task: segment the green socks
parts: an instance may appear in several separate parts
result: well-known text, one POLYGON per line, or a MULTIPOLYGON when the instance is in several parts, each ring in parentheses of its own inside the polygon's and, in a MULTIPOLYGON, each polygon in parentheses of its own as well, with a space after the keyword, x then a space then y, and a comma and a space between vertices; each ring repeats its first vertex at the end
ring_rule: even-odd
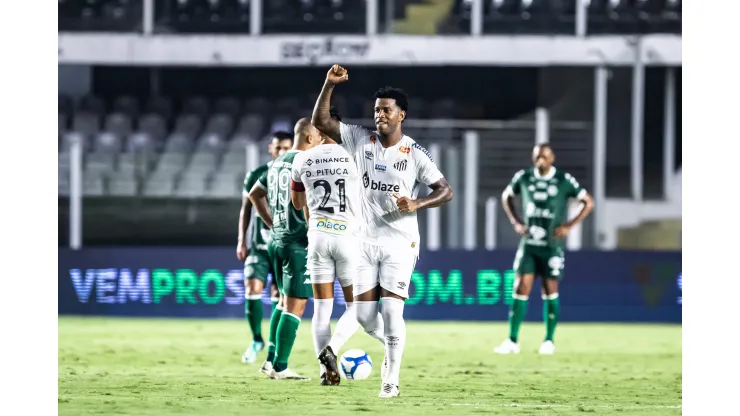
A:
POLYGON ((277 307, 273 307, 272 313, 270 321, 270 330, 268 342, 268 352, 266 360, 270 362, 274 361, 276 349, 278 327, 281 319, 282 314, 283 310, 277 307))
POLYGON ((560 308, 559 301, 559 295, 556 293, 545 297, 543 307, 543 317, 546 327, 546 334, 545 341, 553 341, 556 326, 558 321, 560 308))
POLYGON ((288 361, 292 348, 294 344, 301 319, 296 315, 287 312, 283 312, 277 330, 277 339, 276 354, 273 367, 277 373, 288 368, 288 361))
POLYGON ((250 326, 253 336, 253 340, 257 342, 262 342, 263 340, 261 333, 263 315, 261 299, 260 293, 255 295, 247 295, 245 306, 245 314, 250 326))
POLYGON ((526 314, 528 296, 524 296, 515 294, 513 296, 513 302, 510 310, 509 317, 510 333, 509 337, 512 342, 517 343, 519 330, 526 314))

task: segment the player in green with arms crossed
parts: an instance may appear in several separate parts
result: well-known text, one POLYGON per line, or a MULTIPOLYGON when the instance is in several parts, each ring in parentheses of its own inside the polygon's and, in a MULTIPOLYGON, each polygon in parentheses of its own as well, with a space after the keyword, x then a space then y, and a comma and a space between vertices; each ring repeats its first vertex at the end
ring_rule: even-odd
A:
MULTIPOLYGON (((250 192, 249 196, 258 214, 271 230, 271 236, 268 246, 268 251, 273 263, 273 268, 281 295, 279 305, 276 312, 280 314, 275 336, 270 338, 276 340, 274 352, 268 348, 268 356, 260 371, 275 379, 286 379, 309 380, 288 368, 288 361, 308 298, 313 294, 310 278, 306 272, 308 238, 306 218, 303 212, 294 208, 291 200, 290 183, 292 175, 292 163, 298 153, 315 147, 321 141, 319 133, 306 117, 296 123, 294 131, 294 145, 292 149, 275 159, 267 171, 263 173, 250 192)), ((271 333, 273 327, 271 320, 271 333)))
POLYGON ((519 353, 518 333, 526 312, 527 303, 535 277, 540 276, 542 280, 543 315, 546 326, 546 337, 539 350, 539 354, 553 354, 555 349, 554 342, 554 334, 560 311, 558 284, 563 275, 564 263, 564 239, 572 228, 583 220, 593 210, 593 202, 590 196, 570 174, 556 169, 553 165, 555 157, 550 144, 540 144, 534 147, 532 158, 534 163, 533 167, 516 173, 502 196, 503 207, 516 232, 522 236, 515 258, 513 267, 517 274, 514 286, 513 301, 509 315, 510 334, 508 339, 494 349, 495 353, 504 354, 519 353), (568 221, 568 203, 570 198, 575 198, 582 202, 582 208, 573 220, 568 221), (517 195, 521 196, 524 218, 523 222, 518 216, 513 205, 513 198, 517 195))
MULTIPOLYGON (((271 162, 246 173, 242 195, 242 204, 239 216, 238 231, 237 258, 244 262, 245 306, 245 316, 249 323, 253 338, 252 343, 245 351, 242 356, 242 363, 254 363, 259 352, 263 350, 265 344, 261 334, 263 317, 261 295, 265 285, 268 274, 272 274, 272 290, 273 314, 275 313, 279 295, 267 250, 267 243, 269 239, 270 231, 259 217, 251 224, 252 204, 249 198, 249 192, 263 172, 267 170, 271 162)), ((293 137, 292 133, 278 131, 274 133, 269 145, 268 150, 273 160, 293 147, 293 137)), ((269 338, 270 345, 274 345, 275 339, 269 338)))

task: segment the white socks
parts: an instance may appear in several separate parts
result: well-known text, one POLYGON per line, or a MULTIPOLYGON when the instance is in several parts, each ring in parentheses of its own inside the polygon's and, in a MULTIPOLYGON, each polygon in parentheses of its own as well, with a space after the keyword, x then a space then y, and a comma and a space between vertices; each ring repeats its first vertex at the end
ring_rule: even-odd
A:
POLYGON ((396 298, 384 297, 382 300, 382 316, 385 326, 385 338, 386 352, 388 360, 388 370, 384 382, 396 385, 399 385, 399 379, 401 363, 406 340, 406 326, 403 317, 403 313, 405 302, 396 298))
POLYGON ((338 321, 335 328, 334 334, 328 344, 334 353, 335 354, 339 355, 340 350, 350 337, 359 329, 360 325, 357 320, 355 307, 354 303, 346 303, 346 309, 338 321))
MULTIPOLYGON (((333 299, 314 299, 314 311, 312 319, 312 333, 315 350, 317 357, 321 350, 327 346, 331 338, 331 331, 330 322, 333 309, 333 299)), ((326 371, 321 365, 320 374, 326 371)))
POLYGON ((354 304, 355 304, 357 320, 364 329, 366 333, 383 344, 385 344, 384 330, 384 323, 381 315, 378 311, 378 301, 355 301, 354 304))

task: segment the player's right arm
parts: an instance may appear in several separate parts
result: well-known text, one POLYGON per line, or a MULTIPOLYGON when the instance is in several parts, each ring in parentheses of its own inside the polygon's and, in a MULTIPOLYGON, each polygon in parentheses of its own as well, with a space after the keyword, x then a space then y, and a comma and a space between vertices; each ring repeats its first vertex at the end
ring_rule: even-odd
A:
POLYGON ((300 210, 304 208, 307 204, 304 184, 301 178, 301 172, 303 165, 303 159, 298 154, 294 160, 292 165, 290 186, 291 192, 291 200, 295 209, 300 210))
POLYGON ((328 72, 326 78, 324 85, 315 105, 312 115, 311 121, 314 126, 323 133, 327 135, 341 145, 342 139, 340 129, 340 123, 332 118, 330 114, 331 100, 331 95, 335 85, 344 82, 348 80, 348 74, 346 69, 338 65, 333 65, 328 72))
POLYGON ((524 170, 520 170, 515 174, 507 187, 502 194, 502 202, 503 208, 507 216, 515 231, 520 235, 525 235, 527 231, 526 227, 523 222, 519 217, 513 204, 515 196, 519 194, 520 181, 524 174, 524 170))
POLYGON ((268 171, 265 171, 259 178, 251 189, 249 194, 249 198, 258 214, 268 228, 272 229, 273 224, 267 201, 267 175, 268 171))
POLYGON ((239 215, 238 228, 238 233, 237 256, 238 260, 244 261, 246 258, 248 247, 248 237, 246 234, 251 221, 252 203, 249 197, 249 193, 252 187, 258 178, 256 170, 252 170, 245 176, 242 194, 242 203, 239 215))

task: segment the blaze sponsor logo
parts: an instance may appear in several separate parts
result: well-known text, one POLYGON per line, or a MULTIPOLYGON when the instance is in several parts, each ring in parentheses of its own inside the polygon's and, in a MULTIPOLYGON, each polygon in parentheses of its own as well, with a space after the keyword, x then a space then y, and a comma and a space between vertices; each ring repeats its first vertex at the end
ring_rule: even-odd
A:
POLYGON ((391 192, 400 193, 400 185, 391 183, 384 183, 380 181, 370 180, 366 172, 363 176, 363 186, 372 190, 384 192, 391 192))

